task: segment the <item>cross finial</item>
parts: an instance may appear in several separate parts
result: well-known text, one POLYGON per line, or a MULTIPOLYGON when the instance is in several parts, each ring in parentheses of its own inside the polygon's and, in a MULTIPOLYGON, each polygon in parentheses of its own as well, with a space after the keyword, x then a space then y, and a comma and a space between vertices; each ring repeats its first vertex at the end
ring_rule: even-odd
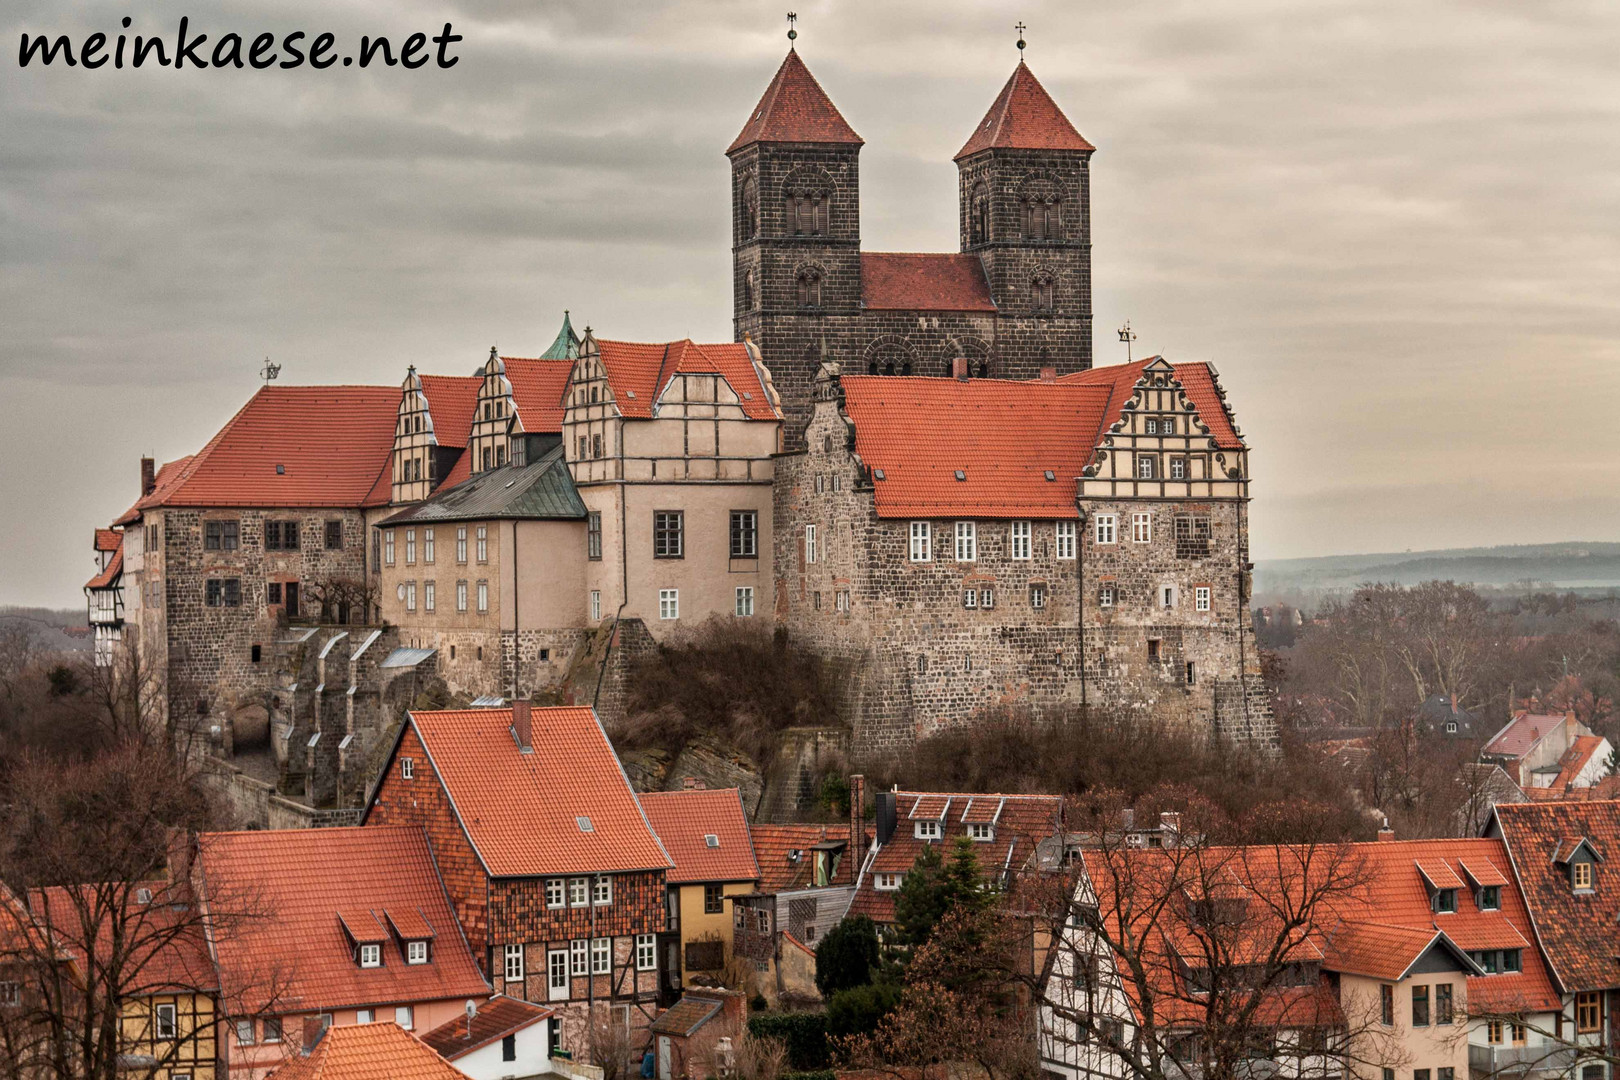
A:
POLYGON ((797 16, 795 12, 791 11, 787 13, 787 19, 789 26, 787 34, 790 44, 790 48, 793 47, 791 43, 795 41, 797 34, 795 27, 797 16))
POLYGON ((1027 28, 1021 21, 1014 27, 1019 35, 1017 42, 1017 47, 1020 53, 1020 61, 1022 61, 1022 55, 1026 45, 1023 34, 1027 28))

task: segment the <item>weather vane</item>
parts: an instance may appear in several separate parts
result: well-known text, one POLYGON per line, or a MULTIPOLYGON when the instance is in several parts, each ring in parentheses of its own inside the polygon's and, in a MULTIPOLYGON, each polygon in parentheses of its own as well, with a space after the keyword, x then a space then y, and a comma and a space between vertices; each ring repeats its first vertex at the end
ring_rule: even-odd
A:
POLYGON ((1023 49, 1027 46, 1023 36, 1027 26, 1020 21, 1015 28, 1019 35, 1017 42, 1017 47, 1020 53, 1020 59, 1022 60, 1023 49))
POLYGON ((265 363, 259 374, 266 384, 276 379, 281 371, 282 365, 278 364, 272 364, 266 356, 265 363))
POLYGON ((1127 362, 1130 363, 1132 359, 1132 344, 1136 339, 1137 335, 1132 330, 1128 319, 1124 324, 1118 331, 1119 340, 1127 346, 1127 362))
POLYGON ((789 24, 789 28, 787 34, 790 43, 796 40, 797 34, 794 24, 796 23, 797 14, 791 11, 787 13, 787 19, 789 24))

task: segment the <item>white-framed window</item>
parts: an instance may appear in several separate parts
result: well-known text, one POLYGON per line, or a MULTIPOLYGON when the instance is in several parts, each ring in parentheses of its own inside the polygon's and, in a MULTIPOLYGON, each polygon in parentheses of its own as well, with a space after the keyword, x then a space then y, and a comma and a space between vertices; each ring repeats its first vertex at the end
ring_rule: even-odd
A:
POLYGON ((406 943, 406 960, 409 965, 427 964, 429 957, 429 948, 427 940, 411 940, 406 943))
POLYGON ((1170 478, 1176 480, 1181 480, 1186 479, 1187 473, 1186 458, 1174 457, 1169 460, 1169 466, 1170 478))
POLYGON ((914 834, 916 838, 926 840, 939 839, 942 834, 941 824, 938 820, 926 819, 916 820, 914 827, 914 834))
POLYGON ((1137 479, 1150 480, 1155 478, 1157 469, 1157 460, 1155 456, 1149 455, 1139 455, 1137 459, 1137 479))
POLYGON ((1195 586, 1195 610, 1199 612, 1209 612, 1211 608, 1211 586, 1195 586))
POLYGON ((876 873, 874 877, 874 888, 879 891, 895 891, 900 888, 904 875, 899 873, 876 873))
POLYGON ((424 582, 424 593, 423 597, 424 605, 424 611, 428 613, 433 613, 436 609, 436 584, 434 580, 428 580, 424 582))
POLYGON ((1094 519, 1095 535, 1095 543, 1100 544, 1116 544, 1117 532, 1117 517, 1113 514, 1097 514, 1094 519))
POLYGON ((659 589, 659 616, 661 620, 674 620, 679 618, 679 589, 659 589))
POLYGON ((546 879, 545 886, 545 900, 547 908, 555 909, 565 907, 565 879, 557 878, 546 879))
POLYGON ((1075 559, 1076 522, 1072 521, 1057 521, 1055 525, 1055 557, 1059 559, 1075 559))
POLYGON ((375 968, 381 966, 381 946, 377 944, 361 944, 359 948, 359 966, 363 968, 375 968))
POLYGON ((430 564, 435 563, 435 530, 430 527, 424 529, 423 540, 423 562, 430 564))
POLYGON ((818 561, 817 528, 816 524, 806 524, 805 529, 805 554, 807 563, 813 564, 818 561))
POLYGON ((405 559, 406 565, 414 565, 416 561, 416 533, 415 529, 407 529, 405 533, 406 542, 405 545, 405 559))
POLYGON ((406 610, 413 612, 416 610, 417 598, 417 583, 414 581, 409 581, 405 583, 406 597, 406 610))
POLYGON ((370 1009, 358 1009, 356 1012, 356 1024, 369 1024, 374 1022, 374 1010, 370 1009))
POLYGON ((1132 516, 1132 540, 1136 543, 1150 543, 1152 538, 1152 516, 1150 512, 1134 512, 1132 516))
POLYGON ((590 619, 593 621, 600 621, 601 617, 601 594, 600 590, 591 590, 589 596, 589 601, 590 619))
POLYGON ((282 1021, 281 1017, 265 1017, 262 1021, 262 1043, 278 1043, 282 1041, 283 1034, 282 1021))
POLYGON ((400 761, 402 779, 409 780, 414 779, 414 758, 406 757, 400 761))
POLYGON ((592 974, 611 974, 612 968, 612 938, 597 938, 591 940, 591 964, 592 974))
POLYGON ((1042 583, 1031 583, 1030 588, 1030 602, 1032 609, 1041 610, 1046 606, 1047 596, 1047 586, 1042 583))
POLYGON ((1177 602, 1177 591, 1175 585, 1167 584, 1160 586, 1159 594, 1161 607, 1167 609, 1171 609, 1175 607, 1177 602))
POLYGON ((567 952, 559 949, 548 952, 548 1000, 567 1000, 570 991, 569 956, 567 952))
POLYGON ((910 526, 910 534, 909 557, 911 562, 926 562, 931 561, 931 521, 911 521, 910 526))
POLYGON ((488 612, 489 608, 489 589, 488 582, 484 580, 477 581, 476 589, 477 603, 477 611, 482 614, 488 612))
POLYGON ((458 526, 456 530, 456 562, 459 564, 466 564, 467 560, 467 530, 465 526, 458 526))
POLYGON ((1009 527, 1009 558, 1017 560, 1027 560, 1032 558, 1032 523, 1028 521, 1012 521, 1009 527))
POLYGON ((172 1004, 160 1004, 155 1007, 155 1037, 160 1040, 173 1040, 176 1036, 176 1006, 172 1004))
POLYGON ((748 617, 754 615, 754 587, 744 587, 735 588, 735 614, 739 617, 748 617))
POLYGON ((595 906, 603 906, 612 904, 613 888, 613 882, 611 877, 602 875, 595 878, 593 888, 592 901, 595 906))
POLYGON ((589 943, 587 939, 575 939, 570 942, 570 971, 573 976, 584 976, 588 974, 589 962, 589 943))
POLYGON ((468 609, 468 584, 466 580, 461 580, 456 583, 456 610, 461 613, 465 613, 468 609))
POLYGON ((476 529, 476 558, 479 563, 484 563, 488 561, 487 526, 479 525, 476 529))
POLYGON ((955 525, 955 557, 958 562, 977 562, 976 529, 976 521, 957 521, 955 525))
POLYGON ((414 1026, 414 1010, 412 1005, 402 1005, 395 1008, 395 1023, 404 1030, 412 1030, 414 1026))
POLYGON ((635 963, 637 971, 650 971, 656 969, 656 939, 654 934, 641 934, 636 936, 635 943, 635 963))
POLYGON ((503 973, 506 981, 521 981, 524 976, 524 959, 523 946, 519 944, 509 944, 504 946, 503 961, 503 973))
POLYGON ((1185 681, 1187 686, 1192 686, 1196 685, 1196 671, 1195 662, 1188 660, 1185 666, 1185 681))
POLYGON ((255 1041, 255 1024, 252 1018, 239 1019, 234 1022, 236 1044, 241 1046, 252 1045, 255 1041))
POLYGON ((395 533, 393 529, 383 531, 384 545, 384 561, 386 565, 391 566, 395 565, 395 533))
POLYGON ((981 823, 969 823, 968 828, 968 834, 971 839, 981 842, 986 842, 994 840, 994 823, 980 822, 981 823))
POLYGON ((1105 584, 1100 587, 1098 597, 1099 606, 1105 608, 1114 606, 1117 596, 1117 590, 1115 586, 1111 584, 1105 584))
POLYGON ((574 907, 583 907, 588 906, 589 898, 589 879, 584 877, 569 878, 569 906, 574 907))
POLYGON ((963 604, 964 608, 977 608, 978 594, 977 589, 970 588, 963 591, 963 604))
POLYGON ((835 611, 842 613, 847 613, 851 610, 850 594, 849 590, 844 589, 835 591, 835 611))

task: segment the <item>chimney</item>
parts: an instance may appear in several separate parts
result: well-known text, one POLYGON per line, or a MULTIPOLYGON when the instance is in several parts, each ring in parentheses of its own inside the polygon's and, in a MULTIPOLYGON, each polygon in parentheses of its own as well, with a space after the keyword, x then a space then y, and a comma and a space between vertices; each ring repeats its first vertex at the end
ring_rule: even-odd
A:
POLYGON ((532 737, 531 704, 526 698, 512 701, 512 725, 511 730, 514 738, 523 753, 532 753, 532 737))
POLYGON ((140 461, 141 475, 141 498, 151 494, 155 488, 155 460, 150 457, 142 457, 140 461))
POLYGON ((1049 366, 1042 366, 1039 372, 1039 378, 1042 383, 1055 383, 1056 379, 1056 371, 1055 367, 1049 366))
POLYGON ((1395 832, 1390 826, 1387 816, 1385 814, 1381 828, 1377 831, 1377 840, 1382 842, 1395 840, 1395 832))
POLYGON ((857 870, 864 857, 864 775, 854 774, 849 777, 850 857, 856 861, 857 870))
POLYGON ((303 1028, 302 1052, 306 1056, 312 1052, 326 1032, 327 1028, 320 1015, 304 1017, 303 1028))
POLYGON ((958 357, 953 359, 952 364, 952 374, 955 379, 962 381, 967 381, 969 377, 969 362, 967 358, 963 357, 958 357))
POLYGON ((895 791, 883 791, 876 794, 876 843, 880 847, 888 843, 895 831, 897 811, 895 791))

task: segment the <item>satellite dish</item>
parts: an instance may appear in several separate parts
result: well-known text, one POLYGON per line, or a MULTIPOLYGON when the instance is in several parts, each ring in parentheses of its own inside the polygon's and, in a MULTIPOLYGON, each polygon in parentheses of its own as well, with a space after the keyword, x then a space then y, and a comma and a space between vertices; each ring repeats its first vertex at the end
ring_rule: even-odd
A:
POLYGON ((466 1015, 469 1020, 473 1018, 477 1015, 477 1007, 476 1002, 472 999, 468 999, 465 1004, 465 1011, 466 1015))

